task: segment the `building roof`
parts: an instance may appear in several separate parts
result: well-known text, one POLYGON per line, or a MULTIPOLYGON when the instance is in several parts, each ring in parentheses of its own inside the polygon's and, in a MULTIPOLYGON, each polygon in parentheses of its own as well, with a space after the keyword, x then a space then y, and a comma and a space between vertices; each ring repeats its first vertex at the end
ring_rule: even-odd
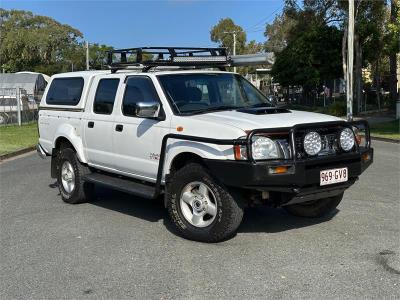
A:
POLYGON ((38 73, 4 73, 0 75, 0 89, 16 89, 21 88, 26 90, 27 94, 36 94, 37 91, 44 90, 47 84, 47 82, 42 74, 38 73))

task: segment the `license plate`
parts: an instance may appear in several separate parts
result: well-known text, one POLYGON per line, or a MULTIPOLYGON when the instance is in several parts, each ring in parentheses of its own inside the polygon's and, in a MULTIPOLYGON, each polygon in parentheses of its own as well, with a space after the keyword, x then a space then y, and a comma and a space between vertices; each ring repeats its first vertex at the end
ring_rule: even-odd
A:
POLYGON ((326 170, 320 171, 320 186, 326 185, 343 182, 347 182, 348 180, 348 169, 346 166, 345 168, 341 168, 326 170))

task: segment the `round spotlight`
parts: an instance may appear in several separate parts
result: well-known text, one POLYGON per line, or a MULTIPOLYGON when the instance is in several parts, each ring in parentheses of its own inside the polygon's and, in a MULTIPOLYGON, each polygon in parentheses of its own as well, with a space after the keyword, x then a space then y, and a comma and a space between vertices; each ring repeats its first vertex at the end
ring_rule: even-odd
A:
POLYGON ((346 128, 342 130, 340 134, 340 144, 341 148, 345 151, 349 151, 354 147, 355 143, 355 139, 353 131, 349 128, 346 128))
POLYGON ((316 132, 310 132, 306 134, 304 138, 304 149, 307 154, 311 156, 318 154, 321 150, 322 146, 321 136, 316 132))

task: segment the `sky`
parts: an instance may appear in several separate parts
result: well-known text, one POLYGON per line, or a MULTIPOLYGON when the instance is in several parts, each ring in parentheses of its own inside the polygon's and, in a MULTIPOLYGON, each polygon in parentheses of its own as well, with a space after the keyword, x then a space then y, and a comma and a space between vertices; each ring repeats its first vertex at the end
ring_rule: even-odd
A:
POLYGON ((196 46, 200 47, 215 46, 210 39, 210 29, 222 18, 230 17, 247 32, 247 41, 254 40, 261 42, 265 42, 264 32, 265 24, 273 21, 274 17, 282 11, 283 5, 283 0, 244 1, 200 0, 163 0, 157 1, 153 0, 141 1, 135 0, 115 1, 111 0, 65 1, 54 0, 50 1, 36 0, 27 1, 11 0, 0 0, 0 7, 6 9, 30 10, 35 14, 49 16, 62 23, 67 24, 81 31, 85 39, 92 43, 99 43, 121 48, 148 46, 196 46))

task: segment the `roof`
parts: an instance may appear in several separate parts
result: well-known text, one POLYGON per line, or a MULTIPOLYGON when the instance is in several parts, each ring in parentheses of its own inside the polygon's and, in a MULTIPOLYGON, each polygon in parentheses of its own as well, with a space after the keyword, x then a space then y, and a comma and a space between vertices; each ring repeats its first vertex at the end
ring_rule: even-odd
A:
POLYGON ((43 73, 42 73, 27 71, 19 71, 21 72, 16 72, 16 74, 41 74, 44 78, 46 82, 49 82, 50 78, 51 77, 47 75, 43 73))
POLYGON ((2 73, 0 76, 0 89, 14 89, 21 88, 25 90, 29 94, 35 94, 38 90, 42 90, 47 86, 47 82, 42 74, 38 73, 2 73))
POLYGON ((59 78, 78 77, 82 77, 86 79, 90 78, 97 75, 107 74, 111 74, 111 71, 109 70, 92 70, 88 71, 81 71, 62 73, 56 74, 51 77, 54 78, 59 78))

